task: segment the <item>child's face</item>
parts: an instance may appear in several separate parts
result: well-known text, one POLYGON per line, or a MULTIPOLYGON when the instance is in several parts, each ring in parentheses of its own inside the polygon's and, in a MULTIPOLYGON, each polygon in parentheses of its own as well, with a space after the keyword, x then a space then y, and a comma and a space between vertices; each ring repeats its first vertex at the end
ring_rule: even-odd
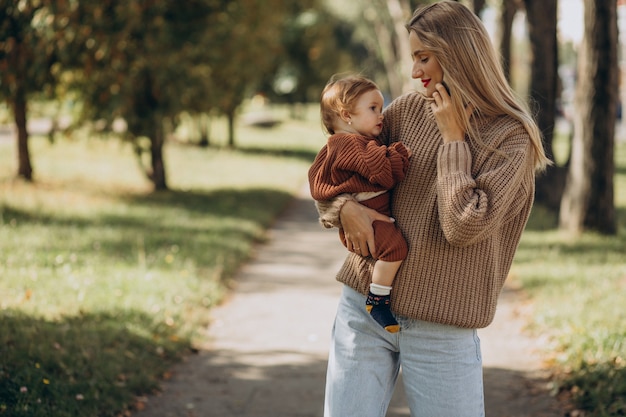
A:
POLYGON ((382 128, 383 115, 382 113, 384 100, 382 94, 379 90, 371 90, 358 97, 350 113, 349 118, 350 125, 355 131, 363 136, 374 138, 381 134, 382 128))

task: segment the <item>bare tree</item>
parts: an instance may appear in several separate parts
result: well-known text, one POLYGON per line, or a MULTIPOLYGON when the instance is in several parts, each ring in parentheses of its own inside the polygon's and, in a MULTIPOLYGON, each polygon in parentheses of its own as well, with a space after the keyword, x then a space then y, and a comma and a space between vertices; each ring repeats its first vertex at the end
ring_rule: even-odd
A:
MULTIPOLYGON (((538 126, 544 137, 544 145, 548 156, 553 157, 553 137, 556 114, 556 102, 558 82, 558 55, 557 32, 557 0, 524 0, 526 10, 530 44, 532 52, 530 86, 531 107, 535 109, 538 126)), ((557 166, 548 167, 547 174, 539 178, 537 182, 536 193, 537 202, 541 203, 552 210, 557 211, 560 203, 563 187, 564 169, 557 166)))
POLYGON ((605 234, 613 234, 617 231, 613 186, 614 170, 614 140, 618 95, 618 68, 617 53, 618 37, 616 0, 585 0, 584 25, 584 36, 579 50, 578 63, 578 79, 575 96, 575 117, 571 159, 564 193, 560 209, 560 227, 571 232, 579 232, 586 228, 596 230, 605 234))
MULTIPOLYGON (((375 53, 379 55, 386 75, 389 91, 392 97, 396 97, 415 88, 410 75, 411 61, 409 52, 408 35, 405 24, 409 21, 413 11, 419 5, 431 3, 435 0, 377 0, 364 2, 363 13, 372 29, 375 53)), ((486 0, 473 0, 472 6, 475 13, 479 16, 486 4, 486 0)))
POLYGON ((411 65, 408 40, 408 33, 405 26, 412 14, 412 3, 408 0, 377 0, 364 9, 366 15, 373 17, 369 20, 373 28, 376 47, 384 67, 390 93, 392 97, 396 97, 411 89, 410 72, 411 65))
POLYGON ((52 91, 56 81, 51 69, 58 60, 59 47, 57 43, 66 40, 57 27, 59 22, 63 20, 64 7, 56 7, 56 16, 50 7, 43 2, 24 2, 2 1, 0 5, 0 62, 0 100, 5 101, 12 111, 17 133, 18 167, 17 176, 28 181, 33 181, 33 168, 31 162, 29 147, 29 134, 27 129, 28 111, 28 104, 33 95, 40 93, 47 89, 52 91), (36 20, 50 23, 45 25, 35 24, 36 20))
POLYGON ((501 10, 497 36, 499 45, 499 50, 501 54, 502 63, 506 78, 511 82, 511 61, 512 27, 515 16, 518 10, 523 7, 521 0, 502 0, 501 10))
POLYGON ((476 15, 480 16, 486 4, 486 0, 473 0, 473 10, 476 15))

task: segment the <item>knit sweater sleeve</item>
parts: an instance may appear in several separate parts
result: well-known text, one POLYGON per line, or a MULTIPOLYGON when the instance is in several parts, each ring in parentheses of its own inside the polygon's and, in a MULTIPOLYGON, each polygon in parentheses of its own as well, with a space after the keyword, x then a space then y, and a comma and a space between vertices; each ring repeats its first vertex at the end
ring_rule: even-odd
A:
POLYGON ((336 135, 333 143, 329 143, 330 148, 338 148, 333 153, 337 155, 332 171, 335 181, 345 181, 342 176, 360 175, 369 182, 386 189, 392 188, 400 181, 404 179, 408 165, 408 152, 402 144, 395 144, 389 147, 382 145, 375 140, 360 137, 355 139, 353 135, 336 135))
POLYGON ((445 236, 450 244, 463 247, 475 244, 490 236, 495 228, 500 226, 517 214, 528 201, 529 195, 534 189, 534 172, 531 166, 532 162, 529 137, 522 125, 510 126, 498 131, 499 138, 488 138, 488 143, 495 144, 496 148, 485 150, 478 156, 482 159, 473 163, 469 143, 460 141, 442 144, 439 149, 437 160, 437 200, 440 223, 445 236), (471 172, 474 165, 476 172, 471 172))

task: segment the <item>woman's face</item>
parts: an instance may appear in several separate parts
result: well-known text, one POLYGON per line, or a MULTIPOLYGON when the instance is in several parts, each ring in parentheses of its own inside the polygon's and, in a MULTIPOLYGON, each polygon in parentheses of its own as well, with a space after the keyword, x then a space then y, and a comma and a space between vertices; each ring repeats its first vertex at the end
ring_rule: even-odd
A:
POLYGON ((443 71, 438 61, 432 53, 425 48, 415 32, 411 31, 409 35, 409 41, 411 50, 411 54, 413 62, 412 71, 412 79, 420 79, 426 91, 426 96, 431 98, 435 90, 435 84, 443 82, 443 71))

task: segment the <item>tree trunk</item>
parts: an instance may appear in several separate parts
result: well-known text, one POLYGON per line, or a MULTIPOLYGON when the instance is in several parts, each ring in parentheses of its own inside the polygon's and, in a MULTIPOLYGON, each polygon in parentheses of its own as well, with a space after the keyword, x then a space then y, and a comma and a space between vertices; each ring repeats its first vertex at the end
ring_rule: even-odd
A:
POLYGON ((395 65, 399 70, 400 79, 402 80, 401 89, 394 98, 401 94, 405 93, 414 89, 414 85, 411 77, 410 70, 412 63, 410 56, 410 47, 408 37, 408 33, 405 25, 409 20, 412 14, 411 6, 408 0, 387 0, 387 7, 394 26, 394 42, 392 47, 396 52, 395 65))
MULTIPOLYGON (((553 137, 556 114, 556 106, 558 70, 557 17, 557 0, 524 0, 526 9, 531 51, 532 49, 530 93, 536 112, 537 123, 544 137, 544 144, 547 155, 553 159, 553 137)), ((537 182, 536 191, 536 201, 553 210, 558 210, 563 190, 563 175, 558 172, 561 168, 554 166, 548 169, 547 175, 540 177, 537 182)))
POLYGON ((402 70, 401 65, 396 62, 396 56, 393 51, 391 34, 387 26, 379 19, 375 19, 371 22, 375 33, 375 38, 377 43, 383 66, 384 66, 388 84, 389 93, 392 99, 398 97, 403 91, 404 78, 402 74, 402 70))
POLYGON ((235 148, 235 109, 232 109, 227 111, 228 130, 228 147, 233 148, 235 148))
POLYGON ((210 116, 205 114, 199 114, 196 119, 197 126, 199 133, 200 137, 198 145, 201 147, 210 147, 210 141, 209 137, 210 133, 210 116))
POLYGON ((151 177, 155 190, 166 190, 168 189, 166 180, 164 160, 163 158, 164 134, 162 123, 156 123, 153 132, 154 132, 151 139, 151 153, 152 173, 151 177))
POLYGON ((32 168, 28 143, 29 135, 27 129, 27 104, 25 94, 23 88, 18 88, 12 105, 17 133, 18 157, 18 176, 28 181, 32 181, 32 168))
POLYGON ((572 152, 565 190, 560 211, 560 227, 571 232, 579 232, 586 228, 595 230, 605 234, 613 234, 617 231, 613 183, 615 169, 614 164, 614 140, 618 95, 618 74, 617 51, 618 36, 616 0, 585 0, 585 23, 584 36, 579 50, 578 65, 578 82, 576 87, 575 104, 574 136, 572 146, 572 152))
POLYGON ((473 9, 474 13, 478 16, 480 16, 485 6, 486 0, 473 0, 473 9))
POLYGON ((519 7, 518 0, 503 0, 502 3, 501 14, 498 29, 499 50, 501 55, 503 70, 508 81, 511 82, 511 61, 512 27, 515 16, 519 7))
POLYGON ((411 5, 408 0, 381 0, 373 4, 374 9, 385 8, 392 25, 387 24, 387 20, 377 17, 370 21, 375 34, 374 38, 387 76, 389 93, 393 99, 408 91, 413 89, 410 73, 411 63, 409 51, 408 34, 405 26, 412 14, 411 5))

